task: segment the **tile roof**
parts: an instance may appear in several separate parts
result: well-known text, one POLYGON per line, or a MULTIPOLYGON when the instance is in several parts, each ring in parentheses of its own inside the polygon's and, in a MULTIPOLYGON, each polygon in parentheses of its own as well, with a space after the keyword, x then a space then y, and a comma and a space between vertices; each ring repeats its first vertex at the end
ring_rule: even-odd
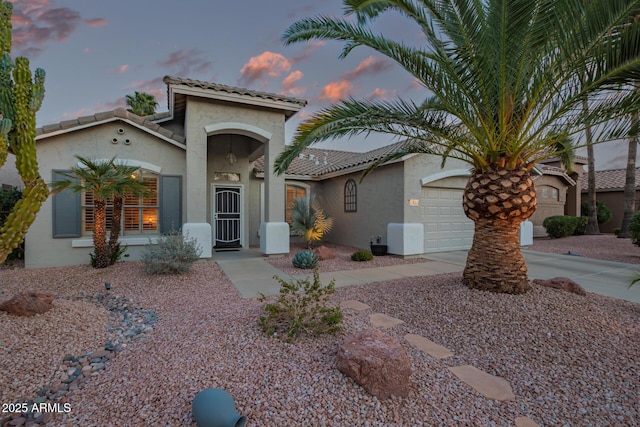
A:
POLYGON ((56 124, 46 125, 36 129, 36 137, 60 131, 71 130, 75 128, 82 127, 114 118, 125 119, 137 124, 140 126, 162 135, 179 143, 184 144, 185 140, 184 136, 178 134, 155 123, 155 121, 170 117, 168 112, 158 113, 150 116, 142 117, 130 112, 123 108, 119 108, 109 111, 97 113, 93 115, 80 117, 76 119, 64 121, 56 124))
MULTIPOLYGON (((626 169, 621 169, 601 170, 595 172, 596 182, 596 191, 610 191, 623 190, 626 179, 626 169)), ((635 186, 636 190, 640 190, 640 168, 636 168, 635 181, 635 186)), ((584 192, 588 191, 588 181, 586 173, 582 181, 582 191, 584 192)))
POLYGON ((232 94, 236 94, 276 101, 290 103, 303 107, 307 105, 307 101, 278 94, 264 92, 214 83, 172 76, 164 76, 163 81, 167 84, 182 85, 190 87, 229 93, 232 94))
MULTIPOLYGON (((304 175, 312 177, 317 177, 332 172, 336 172, 353 167, 368 164, 395 150, 405 142, 399 142, 375 149, 364 153, 356 152, 310 148, 305 149, 301 155, 294 159, 287 170, 288 175, 304 175)), ((256 161, 254 165, 255 172, 264 173, 264 157, 260 157, 256 161)))

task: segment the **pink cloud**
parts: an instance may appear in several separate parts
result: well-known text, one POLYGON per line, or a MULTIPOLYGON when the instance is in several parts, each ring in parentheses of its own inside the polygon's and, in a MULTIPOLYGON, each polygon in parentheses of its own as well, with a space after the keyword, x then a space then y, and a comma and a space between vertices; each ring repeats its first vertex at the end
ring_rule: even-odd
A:
POLYGON ((96 28, 99 27, 103 27, 107 25, 107 21, 105 19, 101 18, 94 18, 92 19, 86 19, 85 22, 88 26, 96 28))
POLYGON ((198 74, 206 72, 210 70, 212 66, 211 62, 203 58, 203 52, 198 49, 184 49, 171 52, 165 60, 158 61, 157 64, 168 69, 168 73, 182 77, 192 77, 198 74))
POLYGON ((307 60, 315 50, 325 45, 327 43, 321 40, 312 40, 314 41, 307 42, 304 46, 304 50, 302 54, 291 59, 292 64, 298 63, 307 60))
POLYGON ((341 80, 328 83, 323 89, 320 95, 320 100, 329 100, 333 102, 336 102, 349 96, 353 93, 353 88, 351 82, 345 79, 341 80))
POLYGON ((122 65, 116 69, 114 69, 109 71, 110 74, 122 74, 126 72, 129 68, 129 66, 128 64, 124 64, 122 65))
POLYGON ((12 34, 12 46, 14 53, 31 57, 37 56, 43 50, 45 45, 52 40, 63 41, 76 29, 80 21, 80 16, 77 11, 67 8, 54 8, 49 0, 13 0, 14 6, 12 20, 13 29, 12 34))
POLYGON ((353 70, 345 74, 343 78, 350 80, 360 77, 364 75, 373 75, 381 73, 387 70, 391 67, 390 63, 383 59, 374 57, 375 56, 369 56, 358 64, 358 66, 353 70))
POLYGON ((377 88, 366 98, 369 99, 388 99, 392 97, 395 97, 397 93, 397 90, 387 90, 379 88, 377 88))
POLYGON ((301 71, 297 70, 291 73, 283 80, 282 85, 282 93, 293 96, 297 97, 302 96, 306 92, 306 88, 301 86, 297 86, 298 83, 302 78, 304 74, 301 71))
POLYGON ((238 83, 243 86, 249 86, 257 81, 261 81, 261 89, 266 89, 269 79, 277 77, 290 70, 293 64, 288 59, 281 54, 265 51, 259 55, 251 58, 243 67, 240 72, 241 76, 238 83))
POLYGON ((88 54, 92 52, 93 51, 89 48, 87 47, 83 49, 82 52, 84 54, 88 54))

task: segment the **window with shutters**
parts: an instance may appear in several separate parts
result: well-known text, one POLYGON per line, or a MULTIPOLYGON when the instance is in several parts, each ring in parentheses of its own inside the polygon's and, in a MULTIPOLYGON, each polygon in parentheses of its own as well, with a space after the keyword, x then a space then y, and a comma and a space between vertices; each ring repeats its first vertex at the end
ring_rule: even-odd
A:
POLYGON ((286 206, 286 222, 290 224, 292 223, 291 210, 291 206, 294 200, 301 197, 306 197, 308 202, 308 193, 307 188, 300 186, 292 184, 286 184, 286 201, 285 199, 286 206))
MULTIPOLYGON (((156 173, 142 169, 140 169, 136 175, 146 188, 150 190, 150 194, 142 197, 125 196, 123 200, 123 208, 121 222, 121 235, 152 234, 157 234, 159 229, 159 204, 158 199, 159 181, 159 177, 156 173)), ((94 209, 94 200, 92 192, 87 191, 82 193, 82 229, 83 235, 91 235, 93 231, 94 209)), ((113 199, 107 199, 106 222, 107 230, 111 230, 113 217, 113 199)))

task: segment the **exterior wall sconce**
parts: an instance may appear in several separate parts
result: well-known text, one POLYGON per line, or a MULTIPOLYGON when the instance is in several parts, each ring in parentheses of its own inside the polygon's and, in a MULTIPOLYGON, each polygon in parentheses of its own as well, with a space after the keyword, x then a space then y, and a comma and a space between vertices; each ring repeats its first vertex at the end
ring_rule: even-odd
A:
POLYGON ((236 162, 237 164, 237 158, 233 152, 232 151, 231 142, 229 145, 229 152, 226 156, 225 158, 229 164, 230 165, 234 165, 236 162))
POLYGON ((410 199, 409 202, 409 206, 419 206, 419 199, 410 199))

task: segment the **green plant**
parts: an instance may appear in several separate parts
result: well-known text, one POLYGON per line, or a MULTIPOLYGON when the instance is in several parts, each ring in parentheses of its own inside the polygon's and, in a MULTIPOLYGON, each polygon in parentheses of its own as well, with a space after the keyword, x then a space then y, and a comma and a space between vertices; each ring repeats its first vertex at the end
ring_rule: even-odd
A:
MULTIPOLYGON (((115 264, 123 258, 129 256, 126 253, 127 249, 127 245, 121 245, 120 243, 116 243, 113 248, 110 254, 110 265, 115 264)), ((97 258, 95 252, 90 253, 90 264, 93 268, 97 268, 97 258)))
POLYGON ((15 154, 15 165, 24 185, 23 196, 15 205, 0 228, 0 265, 4 262, 8 255, 24 241, 24 236, 35 219, 37 213, 49 194, 48 187, 40 175, 36 153, 36 112, 40 109, 44 96, 45 71, 39 68, 32 74, 28 58, 18 57, 13 61, 10 56, 12 44, 12 30, 11 19, 13 6, 11 2, 0 1, 0 167, 4 166, 9 152, 15 154))
POLYGON ((640 246, 640 212, 638 212, 632 218, 629 226, 629 230, 631 234, 632 239, 632 243, 636 246, 640 246))
MULTIPOLYGON (((609 221, 612 217, 612 213, 610 209, 606 205, 603 201, 596 201, 596 208, 597 218, 598 224, 603 224, 609 221)), ((584 216, 588 215, 588 203, 589 202, 585 201, 581 203, 581 214, 584 216)))
POLYGON ((544 219, 543 224, 550 238, 561 238, 573 235, 578 225, 582 220, 578 217, 559 215, 551 216, 544 219))
POLYGON ((618 236, 621 230, 621 228, 619 227, 617 227, 613 229, 613 232, 615 236, 618 236))
POLYGON ((640 272, 635 272, 634 277, 633 277, 631 282, 629 283, 628 288, 630 288, 637 283, 640 282, 640 272))
POLYGON ((305 197, 299 197, 294 200, 291 205, 291 216, 292 220, 291 227, 294 234, 302 236, 307 248, 311 248, 314 242, 319 241, 333 228, 333 219, 324 213, 317 201, 313 200, 310 204, 305 197))
MULTIPOLYGON (((22 192, 16 187, 9 188, 0 188, 0 228, 2 227, 15 205, 22 197, 22 192)), ((23 259, 24 255, 24 240, 7 256, 7 260, 23 259)))
POLYGON ((318 257, 315 253, 310 250, 304 250, 297 252, 294 256, 292 260, 293 265, 298 268, 305 269, 311 269, 316 267, 318 262, 318 257))
POLYGON ((142 262, 147 273, 152 274, 181 274, 190 270, 193 263, 198 260, 202 250, 195 239, 187 235, 184 236, 176 231, 171 231, 168 235, 164 235, 159 238, 156 245, 149 244, 144 250, 142 254, 142 262))
MULTIPOLYGON (((340 325, 343 315, 339 307, 327 307, 328 298, 335 292, 335 279, 330 281, 328 285, 323 286, 319 278, 318 270, 314 268, 312 281, 308 278, 286 282, 277 275, 273 277, 280 285, 280 290, 276 301, 265 304, 263 308, 267 315, 259 317, 258 322, 264 332, 270 335, 281 335, 286 341, 290 342, 299 335, 304 332, 311 334, 334 333, 341 329, 340 325)), ((268 299, 264 294, 260 294, 257 301, 263 302, 268 299)))
POLYGON ((364 250, 358 250, 351 255, 351 259, 354 261, 362 262, 363 261, 369 261, 373 259, 373 256, 371 252, 364 250))
POLYGON ((275 173, 284 174, 291 163, 309 146, 332 139, 384 133, 404 141, 391 147, 368 166, 364 173, 410 154, 423 153, 461 160, 469 163, 471 174, 461 201, 466 216, 475 223, 475 237, 467 258, 462 281, 469 288, 518 294, 532 288, 518 238, 520 223, 534 214, 537 200, 531 172, 534 164, 557 154, 565 166, 570 167, 573 150, 587 143, 612 141, 631 134, 634 126, 628 118, 639 110, 635 83, 638 79, 637 64, 640 53, 640 43, 636 43, 638 31, 638 0, 507 0, 470 1, 448 0, 343 0, 343 16, 322 16, 303 18, 291 24, 281 36, 286 45, 316 40, 341 42, 340 58, 344 58, 363 48, 370 49, 394 62, 407 71, 408 81, 417 81, 429 93, 418 102, 410 99, 381 100, 345 98, 305 118, 298 126, 292 142, 279 155, 274 164, 275 173), (399 16, 422 30, 421 39, 415 43, 391 38, 375 25, 389 15, 399 16), (587 132, 592 136, 588 142, 581 136, 587 132))
POLYGON ((588 221, 588 217, 584 216, 580 216, 582 217, 577 217, 576 223, 576 227, 573 233, 573 235, 584 235, 587 225, 588 221))

